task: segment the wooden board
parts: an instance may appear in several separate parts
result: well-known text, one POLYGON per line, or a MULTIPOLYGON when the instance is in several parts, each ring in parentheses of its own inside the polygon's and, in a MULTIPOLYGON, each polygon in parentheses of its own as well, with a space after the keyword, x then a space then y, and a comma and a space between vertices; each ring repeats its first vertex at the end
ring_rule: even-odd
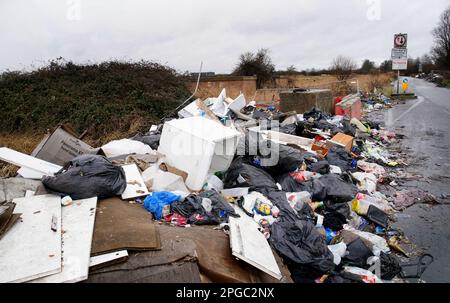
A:
POLYGON ((62 237, 62 272, 51 275, 32 281, 34 283, 75 283, 87 279, 88 275, 90 260, 91 245, 94 226, 97 197, 79 200, 74 200, 72 204, 62 207, 62 228, 63 232, 62 237))
POLYGON ((233 256, 234 256, 254 266, 279 280, 283 277, 271 249, 269 244, 262 233, 258 229, 258 224, 237 207, 235 207, 236 212, 240 215, 240 218, 235 218, 230 216, 229 220, 230 230, 230 244, 233 256))
POLYGON ((59 171, 62 167, 58 165, 30 156, 26 154, 15 151, 6 147, 0 147, 0 159, 7 162, 20 167, 25 167, 29 170, 25 170, 36 177, 36 172, 42 173, 42 175, 46 175, 51 176, 55 173, 59 171))
POLYGON ((22 213, 22 219, 13 226, 0 242, 0 283, 9 282, 24 282, 59 272, 61 271, 61 201, 60 197, 53 195, 43 195, 24 198, 18 198, 13 200, 16 204, 15 213, 22 213), (51 230, 52 215, 57 219, 56 232, 51 230))
POLYGON ((125 172, 127 184, 125 191, 121 194, 122 199, 126 200, 148 195, 149 193, 147 188, 136 164, 130 164, 128 165, 123 165, 122 167, 125 172))

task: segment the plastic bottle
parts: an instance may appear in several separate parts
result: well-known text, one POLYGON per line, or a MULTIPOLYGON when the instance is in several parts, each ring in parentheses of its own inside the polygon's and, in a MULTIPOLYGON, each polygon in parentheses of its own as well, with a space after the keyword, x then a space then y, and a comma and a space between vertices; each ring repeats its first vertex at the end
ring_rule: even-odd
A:
POLYGON ((369 207, 371 204, 366 200, 362 200, 354 199, 352 202, 352 210, 356 212, 358 215, 365 216, 367 215, 369 207))
POLYGON ((332 230, 328 228, 325 229, 326 235, 326 243, 328 244, 332 242, 330 241, 332 241, 335 236, 336 238, 337 233, 332 230))

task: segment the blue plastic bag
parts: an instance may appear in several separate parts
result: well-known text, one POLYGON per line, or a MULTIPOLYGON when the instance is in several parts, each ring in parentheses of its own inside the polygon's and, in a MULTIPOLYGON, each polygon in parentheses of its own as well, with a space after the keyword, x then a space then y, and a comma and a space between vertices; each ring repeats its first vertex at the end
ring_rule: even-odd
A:
POLYGON ((151 212, 156 219, 159 220, 162 218, 163 214, 163 210, 166 205, 169 205, 176 201, 180 200, 181 196, 179 195, 174 194, 170 192, 154 192, 145 198, 144 202, 144 206, 147 210, 151 212))

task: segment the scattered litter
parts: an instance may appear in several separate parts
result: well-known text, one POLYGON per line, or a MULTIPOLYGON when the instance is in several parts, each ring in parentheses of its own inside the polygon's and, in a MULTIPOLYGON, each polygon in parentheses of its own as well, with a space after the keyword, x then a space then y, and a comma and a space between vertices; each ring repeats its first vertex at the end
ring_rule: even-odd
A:
POLYGON ((67 126, 59 127, 45 137, 30 156, 5 147, 0 148, 0 159, 20 167, 18 178, 0 179, 0 282, 76 282, 89 279, 89 271, 126 264, 127 270, 137 271, 142 269, 131 269, 137 260, 151 261, 156 265, 167 252, 177 256, 169 263, 182 262, 189 256, 189 264, 205 271, 205 260, 224 267, 246 277, 252 269, 270 281, 289 280, 314 283, 353 282, 376 283, 405 276, 396 255, 411 257, 410 251, 405 248, 406 239, 392 228, 390 219, 399 211, 417 203, 435 203, 437 198, 419 189, 392 191, 393 186, 402 188, 403 181, 420 177, 408 175, 402 168, 408 165, 403 154, 390 153, 387 147, 403 137, 365 118, 364 113, 390 106, 390 100, 381 94, 356 94, 337 98, 334 103, 328 90, 320 91, 296 89, 284 96, 289 99, 264 107, 254 101, 247 102, 243 94, 234 99, 228 98, 224 88, 218 96, 205 99, 187 100, 175 119, 168 117, 144 133, 138 133, 131 138, 111 141, 96 149, 85 143, 67 126), (279 105, 301 109, 294 101, 307 95, 314 96, 313 109, 279 112, 279 105), (192 235, 203 235, 204 231, 213 232, 200 241, 204 247, 193 246, 192 235), (368 270, 376 261, 381 263, 381 277, 368 270), (335 117, 318 108, 335 109, 335 117), (136 255, 127 251, 147 251, 148 254, 136 255), (169 234, 174 237, 170 241, 163 236, 169 234), (323 105, 317 97, 323 95, 323 105), (242 261, 251 264, 244 268, 242 261))

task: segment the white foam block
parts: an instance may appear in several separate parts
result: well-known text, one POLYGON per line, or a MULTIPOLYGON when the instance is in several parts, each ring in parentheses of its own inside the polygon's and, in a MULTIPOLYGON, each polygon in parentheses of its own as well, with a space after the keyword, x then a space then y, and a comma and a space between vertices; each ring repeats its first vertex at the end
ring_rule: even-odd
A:
POLYGON ((30 156, 5 147, 0 147, 0 159, 7 162, 20 167, 25 167, 29 170, 25 170, 31 174, 41 173, 42 175, 53 176, 53 174, 59 171, 62 167, 58 165, 30 156))
POLYGON ((117 259, 120 259, 128 257, 128 253, 127 250, 120 250, 122 251, 118 251, 104 254, 96 256, 90 258, 90 267, 96 266, 105 263, 110 262, 117 259))
POLYGON ((240 216, 238 219, 230 216, 229 220, 230 232, 230 244, 232 251, 232 255, 254 266, 279 280, 283 277, 274 256, 269 244, 263 234, 258 229, 257 223, 249 217, 239 208, 235 206, 235 210, 240 216))
POLYGON ((125 190, 120 197, 125 200, 148 195, 149 192, 145 184, 141 174, 136 164, 130 164, 128 165, 123 165, 122 167, 124 170, 126 177, 127 185, 125 190))
POLYGON ((96 206, 97 202, 97 197, 86 199, 74 200, 72 204, 62 207, 62 272, 51 275, 32 281, 34 283, 74 283, 88 279, 88 274, 90 262, 91 245, 94 227, 96 206))
POLYGON ((21 220, 14 225, 6 234, 0 242, 0 283, 11 282, 24 282, 52 274, 57 273, 61 271, 61 200, 59 196, 51 195, 41 195, 37 196, 18 198, 12 201, 16 203, 15 213, 21 213, 21 220), (56 232, 51 229, 53 216, 56 220, 56 232))

